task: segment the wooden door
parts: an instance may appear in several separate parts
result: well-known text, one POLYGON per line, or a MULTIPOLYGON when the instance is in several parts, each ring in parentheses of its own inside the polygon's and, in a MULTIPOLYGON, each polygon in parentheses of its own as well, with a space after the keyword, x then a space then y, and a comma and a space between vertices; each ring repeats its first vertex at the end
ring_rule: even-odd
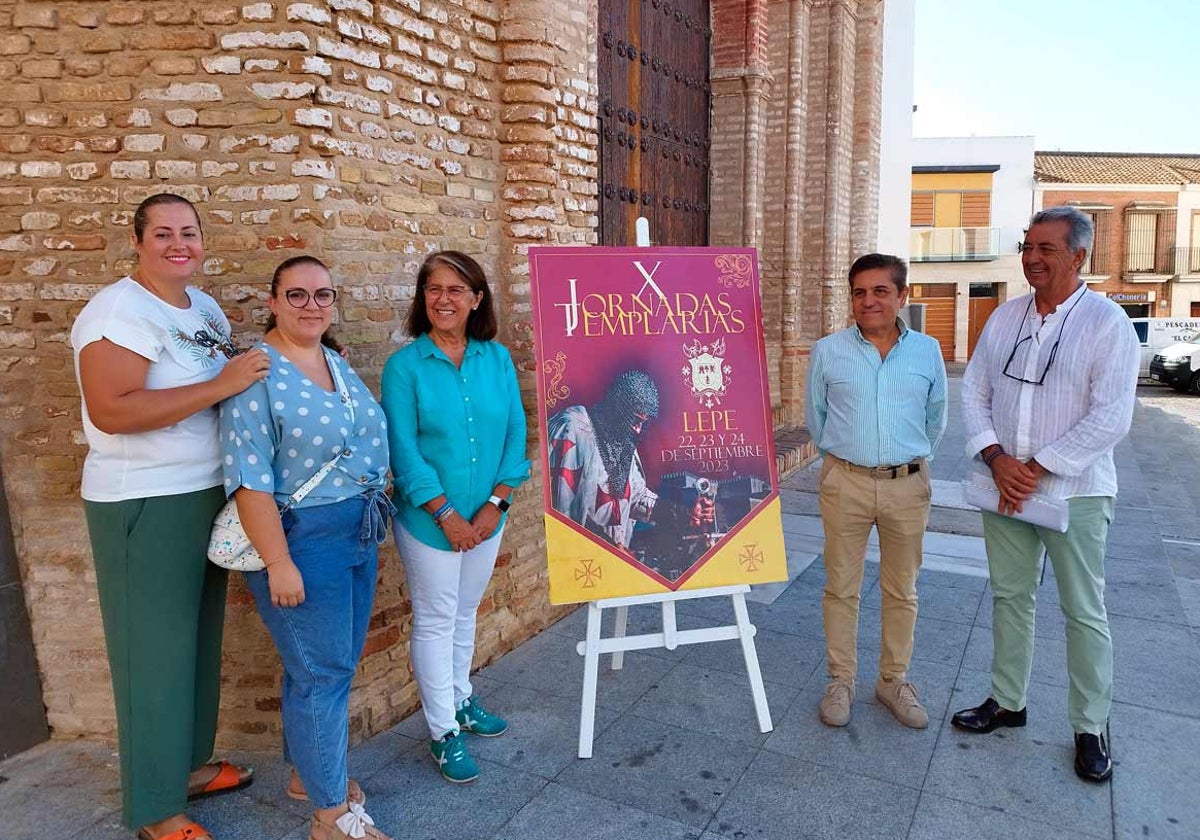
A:
POLYGON ((998 297, 972 297, 969 301, 968 346, 968 360, 973 353, 980 334, 992 312, 997 308, 999 301, 998 297))
POLYGON ((924 332, 939 341, 943 357, 946 361, 952 361, 955 356, 955 331, 956 325, 955 302, 955 284, 922 284, 912 285, 911 298, 913 302, 925 304, 925 321, 924 332))
POLYGON ((710 108, 709 60, 711 37, 708 0, 600 0, 600 40, 598 48, 600 165, 599 170, 600 244, 634 245, 634 221, 639 215, 649 218, 651 240, 654 245, 707 245, 708 233, 709 118, 710 108))

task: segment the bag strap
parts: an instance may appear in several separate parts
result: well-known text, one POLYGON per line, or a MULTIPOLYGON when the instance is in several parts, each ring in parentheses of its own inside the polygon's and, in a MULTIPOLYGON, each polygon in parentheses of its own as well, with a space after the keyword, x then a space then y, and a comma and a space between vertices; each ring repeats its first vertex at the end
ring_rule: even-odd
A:
MULTIPOLYGON (((347 451, 344 446, 337 451, 333 458, 328 461, 307 481, 292 494, 282 508, 281 512, 296 506, 320 484, 347 451)), ((350 415, 351 425, 355 423, 355 413, 353 403, 332 351, 327 348, 323 348, 328 366, 342 402, 346 407, 350 415)))

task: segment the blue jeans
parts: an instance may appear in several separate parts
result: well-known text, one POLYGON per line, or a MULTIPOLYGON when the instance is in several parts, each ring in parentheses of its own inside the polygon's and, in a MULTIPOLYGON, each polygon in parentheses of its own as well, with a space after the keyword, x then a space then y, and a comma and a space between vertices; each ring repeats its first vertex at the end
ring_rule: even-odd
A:
POLYGON ((339 502, 283 512, 282 521, 291 555, 303 578, 306 600, 297 607, 281 608, 271 605, 268 576, 265 571, 247 573, 244 578, 283 662, 282 717, 286 754, 291 759, 315 808, 331 808, 345 802, 347 785, 348 701, 352 682, 365 640, 377 580, 377 526, 367 524, 370 517, 383 515, 374 493, 339 502))

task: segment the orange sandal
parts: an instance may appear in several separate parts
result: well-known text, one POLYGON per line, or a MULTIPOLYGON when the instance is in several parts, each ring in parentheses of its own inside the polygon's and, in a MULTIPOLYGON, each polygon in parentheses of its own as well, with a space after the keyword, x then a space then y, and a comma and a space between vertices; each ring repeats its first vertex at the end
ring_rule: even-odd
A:
POLYGON ((253 771, 250 767, 244 769, 225 761, 216 762, 218 769, 217 774, 199 789, 189 789, 188 800, 195 800, 215 795, 239 790, 249 785, 253 780, 253 771))
POLYGON ((137 833, 137 840, 201 840, 205 838, 212 840, 212 835, 199 824, 192 822, 173 832, 155 838, 144 828, 137 833))

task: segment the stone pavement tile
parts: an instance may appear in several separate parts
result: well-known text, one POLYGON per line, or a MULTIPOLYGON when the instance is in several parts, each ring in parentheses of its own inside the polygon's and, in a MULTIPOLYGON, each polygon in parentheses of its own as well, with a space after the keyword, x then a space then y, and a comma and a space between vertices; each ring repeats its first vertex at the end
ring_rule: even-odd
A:
MULTIPOLYGON (((919 614, 929 618, 970 625, 974 622, 983 592, 983 585, 971 589, 960 587, 939 585, 933 581, 931 572, 928 580, 925 574, 919 576, 917 586, 919 614)), ((985 585, 987 580, 981 578, 968 578, 985 585)), ((940 579, 954 575, 943 575, 940 579)))
POLYGON ((994 807, 984 807, 940 796, 924 793, 920 798, 912 825, 906 840, 947 840, 951 838, 970 838, 974 840, 1082 840, 1094 836, 1032 821, 1020 815, 1020 810, 1012 811, 999 810, 994 807))
MULTIPOLYGON (((824 659, 824 643, 820 640, 758 628, 754 639, 761 672, 765 681, 800 687, 805 685, 824 659)), ((692 646, 684 662, 693 665, 726 672, 744 677, 746 673, 745 661, 740 640, 730 640, 692 646)))
MULTIPOLYGON (((672 660, 636 652, 625 652, 622 669, 615 671, 610 668, 611 657, 607 655, 601 657, 598 675, 597 706, 622 711, 630 707, 644 694, 646 690, 670 670, 674 664, 672 660)), ((581 697, 584 666, 584 658, 576 652, 573 644, 564 644, 557 650, 547 654, 519 669, 504 671, 507 683, 572 699, 577 703, 581 697)))
POLYGON ((762 750, 726 799, 709 828, 723 837, 762 840, 796 840, 799 836, 811 840, 894 840, 905 836, 917 803, 918 791, 762 750))
POLYGON ((1162 585, 1157 585, 1112 580, 1111 573, 1117 564, 1110 564, 1106 569, 1105 602, 1109 615, 1122 615, 1146 620, 1186 625, 1187 619, 1173 579, 1162 585))
POLYGON ((573 761, 554 781, 578 790, 699 828, 704 828, 754 757, 753 748, 694 731, 626 715, 596 739, 593 759, 573 761))
MULTIPOLYGON (((964 801, 1000 813, 1018 814, 1025 819, 1095 836, 1111 837, 1112 827, 1109 785, 1093 785, 1079 780, 1073 772, 1074 745, 1066 713, 1066 688, 1033 682, 1028 695, 1029 726, 1017 729, 1000 729, 984 735, 957 730, 946 720, 935 749, 923 793, 964 801)), ((990 674, 964 669, 960 674, 950 708, 956 710, 981 704, 990 692, 990 674)))
POLYGON ((350 776, 360 781, 368 779, 382 768, 393 762, 400 753, 411 748, 414 743, 426 744, 426 731, 422 731, 417 738, 403 736, 392 730, 380 733, 350 749, 348 757, 348 771, 350 776))
POLYGON ((1200 544, 1194 544, 1190 542, 1168 541, 1164 545, 1172 571, 1176 578, 1184 578, 1190 580, 1200 580, 1200 544))
POLYGON ((765 750, 917 790, 921 788, 950 696, 957 671, 956 667, 928 665, 909 675, 930 715, 930 726, 922 731, 903 727, 874 696, 874 676, 858 680, 850 722, 844 727, 836 728, 823 725, 819 720, 818 709, 825 683, 814 683, 800 694, 765 744, 765 750))
POLYGON ((545 632, 549 632, 567 636, 577 640, 583 639, 586 631, 587 611, 586 605, 581 604, 568 614, 547 628, 545 632))
POLYGON ((1181 579, 1176 580, 1176 585, 1189 625, 1194 628, 1200 628, 1200 581, 1181 579))
MULTIPOLYGON (((1064 687, 1068 684, 1066 660, 1066 640, 1053 639, 1035 634, 1033 659, 1030 677, 1031 682, 1035 682, 1064 687)), ((962 662, 964 668, 980 671, 990 672, 993 654, 992 628, 977 625, 972 631, 962 662)))
MULTIPOLYGON (((548 778, 554 778, 566 766, 577 759, 581 697, 564 697, 509 684, 494 693, 488 700, 510 724, 509 730, 501 736, 490 738, 468 736, 468 750, 477 758, 548 778)), ((617 711, 598 705, 595 711, 595 734, 599 735, 619 717, 617 711)))
POLYGON ((5 840, 40 840, 47 837, 73 837, 108 817, 118 824, 121 801, 118 762, 115 749, 109 745, 79 741, 67 743, 50 741, 43 743, 0 763, 0 831, 5 840))
POLYGON ((1114 642, 1114 700, 1200 718, 1200 653, 1187 627, 1140 620, 1124 616, 1112 615, 1109 623, 1114 642))
MULTIPOLYGON (((971 625, 926 617, 919 609, 914 635, 913 662, 922 661, 958 665, 961 660, 971 633, 971 625)), ((873 674, 877 663, 880 640, 882 614, 879 610, 861 609, 858 638, 859 664, 859 674, 873 674)))
POLYGON ((973 592, 983 592, 987 587, 987 578, 974 575, 963 574, 946 571, 927 569, 922 569, 918 579, 918 587, 928 585, 946 588, 961 589, 973 592))
POLYGON ((1116 838, 1195 838, 1200 830, 1200 800, 1197 796, 1197 756, 1200 752, 1200 721, 1166 713, 1115 703, 1112 711, 1113 755, 1115 766, 1113 780, 1113 806, 1116 838))
MULTIPOLYGON (((682 727, 739 743, 760 746, 768 736, 759 732, 750 686, 746 677, 680 663, 649 690, 627 714, 682 727)), ((797 687, 764 681, 768 704, 773 720, 779 720, 799 692, 797 687)))
POLYGON ((1160 541, 1157 529, 1146 516, 1144 522, 1122 526, 1115 523, 1110 527, 1107 537, 1106 556, 1137 561, 1159 561, 1166 558, 1166 554, 1160 541), (1151 533, 1146 533, 1149 528, 1151 533))
POLYGON ((802 584, 798 581, 770 605, 747 603, 750 620, 756 627, 781 633, 804 636, 819 639, 824 637, 822 621, 821 591, 807 584, 802 584))
POLYGON ((469 784, 452 784, 441 777, 429 755, 427 743, 414 743, 406 746, 393 762, 375 773, 370 779, 368 811, 382 832, 403 840, 476 840, 493 835, 546 785, 544 778, 484 759, 474 748, 479 739, 473 739, 469 742, 480 766, 480 778, 469 784))
POLYGON ((1197 516, 1196 507, 1189 502, 1186 507, 1172 508, 1153 508, 1152 513, 1164 537, 1191 540, 1200 540, 1200 520, 1197 516))
POLYGON ((266 802, 249 793, 252 787, 242 791, 205 799, 188 804, 188 815, 222 840, 260 840, 281 837, 306 822, 311 811, 301 803, 295 803, 284 795, 281 788, 266 802), (302 809, 295 809, 292 805, 300 805, 302 809))
POLYGON ((283 759, 281 749, 269 751, 244 751, 222 752, 219 757, 237 764, 253 768, 254 780, 252 784, 231 796, 244 796, 262 805, 289 813, 297 819, 306 820, 312 811, 308 803, 294 800, 286 796, 285 790, 291 776, 291 768, 283 759))
MULTIPOLYGON (((701 831, 678 822, 653 815, 641 810, 552 783, 548 785, 509 822, 490 836, 495 840, 630 840, 699 840, 701 831)), ((477 835, 473 840, 479 840, 486 835, 477 835)))

